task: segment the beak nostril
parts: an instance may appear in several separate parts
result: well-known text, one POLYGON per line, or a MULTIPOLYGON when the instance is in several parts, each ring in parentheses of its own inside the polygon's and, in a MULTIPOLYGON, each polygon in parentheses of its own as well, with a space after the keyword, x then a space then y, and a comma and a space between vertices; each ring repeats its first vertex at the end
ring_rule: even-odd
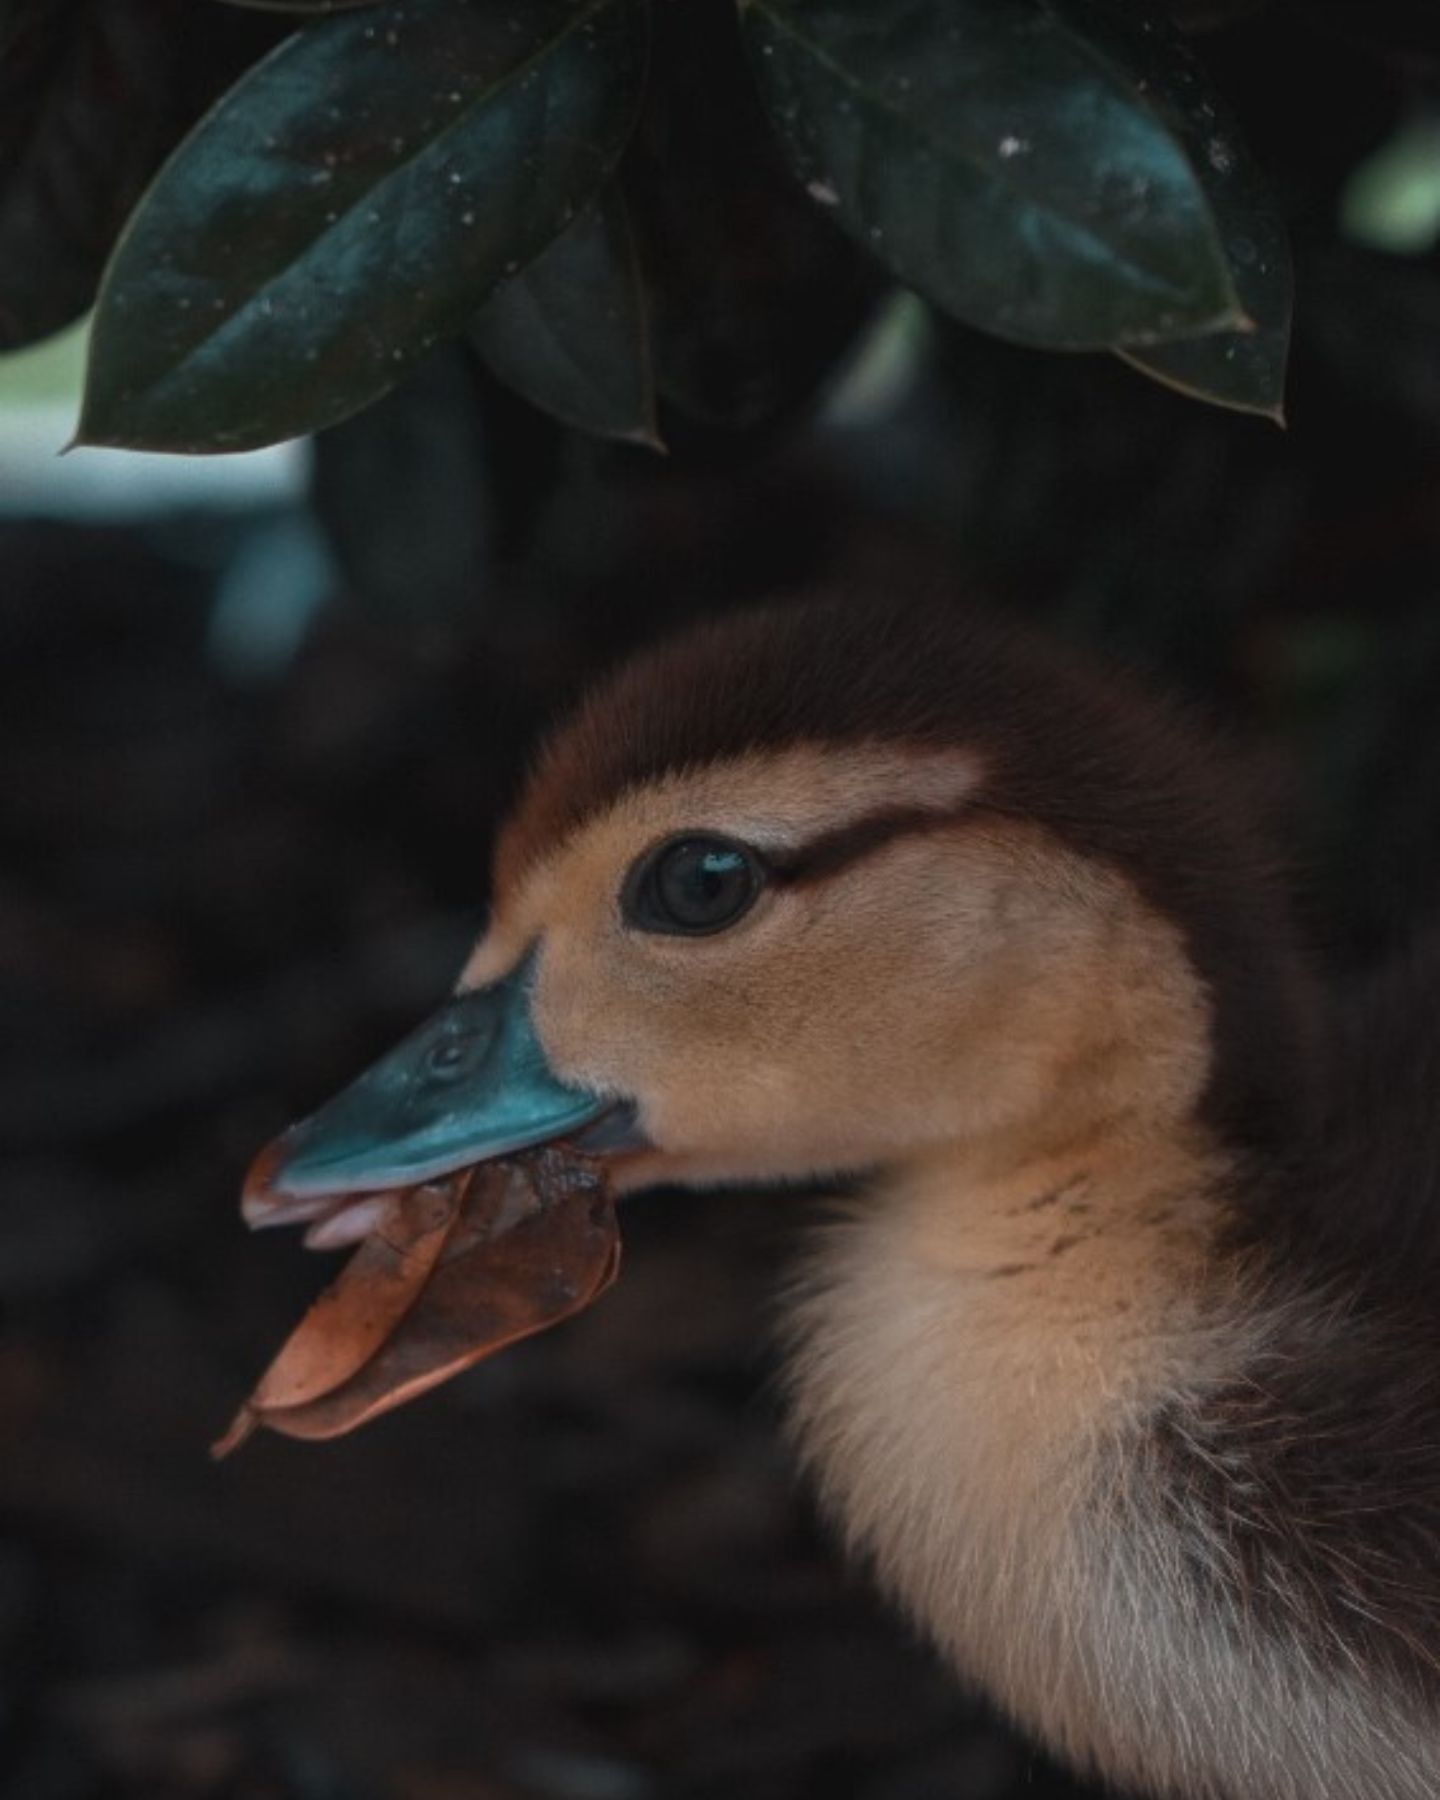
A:
POLYGON ((442 1078, 454 1075, 462 1069, 467 1060, 467 1046, 464 1042, 453 1040, 438 1044, 430 1051, 427 1061, 428 1072, 442 1078))
POLYGON ((253 1225, 316 1217, 315 1199, 408 1187, 490 1159, 570 1135, 610 1109, 610 1101, 564 1084, 549 1067, 529 1014, 529 961, 499 982, 458 995, 337 1098, 290 1130, 262 1159, 247 1185, 246 1215, 253 1225))

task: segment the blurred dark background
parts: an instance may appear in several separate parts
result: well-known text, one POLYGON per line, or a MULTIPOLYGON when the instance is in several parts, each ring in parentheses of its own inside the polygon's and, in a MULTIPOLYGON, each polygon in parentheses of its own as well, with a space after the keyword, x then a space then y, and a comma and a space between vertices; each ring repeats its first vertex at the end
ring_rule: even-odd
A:
POLYGON ((808 280, 869 331, 838 377, 815 386, 833 344, 759 341, 775 264, 760 231, 751 263, 694 254, 694 299, 671 314, 669 460, 561 432, 448 349, 387 401, 308 446, 208 464, 87 451, 54 461, 74 413, 75 340, 0 367, 0 1291, 0 1790, 8 1800, 836 1800, 1054 1800, 1083 1793, 962 1697, 840 1559, 793 1481, 770 1394, 767 1300, 804 1206, 669 1194, 628 1206, 626 1275, 601 1307, 342 1443, 313 1449, 266 1438, 218 1468, 205 1449, 325 1274, 321 1261, 240 1229, 236 1189, 254 1148, 358 1069, 442 994, 484 912, 490 830, 543 723, 596 668, 680 620, 815 582, 981 594, 1185 696, 1249 746, 1269 783, 1316 958, 1338 974, 1380 959, 1434 910, 1440 875, 1440 153, 1437 28, 1428 5, 1188 6, 1200 47, 1283 201, 1294 234, 1298 303, 1288 431, 1181 400, 1111 360, 1017 352, 878 294, 808 280), (745 281, 716 297, 705 275, 744 266, 745 281))

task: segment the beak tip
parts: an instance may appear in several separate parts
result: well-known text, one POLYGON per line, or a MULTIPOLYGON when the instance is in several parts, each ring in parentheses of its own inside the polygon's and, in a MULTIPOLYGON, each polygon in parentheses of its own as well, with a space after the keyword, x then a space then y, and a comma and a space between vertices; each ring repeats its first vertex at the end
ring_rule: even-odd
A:
POLYGON ((319 1209, 313 1197, 295 1194, 281 1177, 286 1165, 286 1139, 282 1138, 267 1146, 251 1167, 244 1182, 239 1208, 243 1222, 253 1232, 310 1221, 319 1209))
POLYGON ((352 1240, 363 1197, 391 1193, 599 1125, 616 1103, 568 1086, 551 1070, 529 1020, 528 958, 498 983, 457 996, 335 1098, 273 1140, 254 1161, 244 1182, 240 1211, 251 1231, 321 1220, 310 1235, 312 1248, 331 1248, 352 1240), (327 1224, 342 1202, 354 1202, 350 1224, 327 1224))

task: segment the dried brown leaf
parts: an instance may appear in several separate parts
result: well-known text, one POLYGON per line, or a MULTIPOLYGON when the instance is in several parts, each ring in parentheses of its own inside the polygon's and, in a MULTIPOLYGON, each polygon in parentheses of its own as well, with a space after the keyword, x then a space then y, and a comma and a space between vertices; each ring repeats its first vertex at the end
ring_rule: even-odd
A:
POLYGON ((493 1353, 589 1306, 616 1276, 621 1248, 613 1206, 594 1164, 558 1146, 466 1171, 447 1181, 404 1191, 387 1226, 364 1241, 337 1280, 302 1319, 213 1453, 223 1457, 261 1425, 288 1436, 313 1440, 339 1436, 429 1390, 493 1353))

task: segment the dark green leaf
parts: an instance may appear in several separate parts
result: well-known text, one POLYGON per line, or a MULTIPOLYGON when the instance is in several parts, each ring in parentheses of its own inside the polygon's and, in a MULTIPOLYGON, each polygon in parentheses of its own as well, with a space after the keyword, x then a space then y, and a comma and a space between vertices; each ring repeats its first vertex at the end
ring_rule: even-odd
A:
POLYGON ((1255 329, 1248 331, 1224 331, 1196 339, 1144 347, 1126 347, 1117 352, 1134 367, 1183 393, 1226 407, 1284 421, 1284 396, 1292 311, 1292 276, 1287 234, 1257 177, 1243 166, 1237 150, 1234 169, 1218 175, 1212 194, 1241 302, 1255 329))
POLYGON ((107 256, 133 207, 165 155, 208 101, 258 52, 255 20, 224 19, 201 51, 185 28, 194 0, 0 0, 0 350, 14 349, 49 335, 77 318, 91 303, 107 256))
POLYGON ((1253 330, 1220 332, 1163 345, 1124 347, 1119 354, 1140 370, 1188 395, 1281 422, 1294 290, 1286 229, 1229 110, 1184 38, 1159 22, 1138 16, 1130 0, 1056 0, 1067 17, 1117 62, 1145 81, 1147 98, 1182 143, 1204 189, 1219 230, 1236 290, 1253 330))
POLYGON ((437 340, 457 334, 497 285, 537 255, 604 183, 633 122, 644 72, 646 17, 643 0, 532 0, 514 8, 452 0, 408 0, 323 21, 287 40, 219 103, 163 169, 120 242, 101 287, 79 441, 178 451, 231 451, 255 447, 334 423, 380 396, 437 340))
POLYGON ((538 258, 501 288, 470 325, 470 338, 494 374, 526 399, 566 424, 602 436, 662 448, 656 424, 648 310, 626 204, 613 182, 538 258))
POLYGON ((1081 349, 1163 341, 1223 328, 1243 317, 1207 199, 1182 147, 1137 81, 1042 0, 741 0, 758 80, 785 151, 811 195, 903 280, 955 317, 1005 338, 1051 348, 1081 349))

